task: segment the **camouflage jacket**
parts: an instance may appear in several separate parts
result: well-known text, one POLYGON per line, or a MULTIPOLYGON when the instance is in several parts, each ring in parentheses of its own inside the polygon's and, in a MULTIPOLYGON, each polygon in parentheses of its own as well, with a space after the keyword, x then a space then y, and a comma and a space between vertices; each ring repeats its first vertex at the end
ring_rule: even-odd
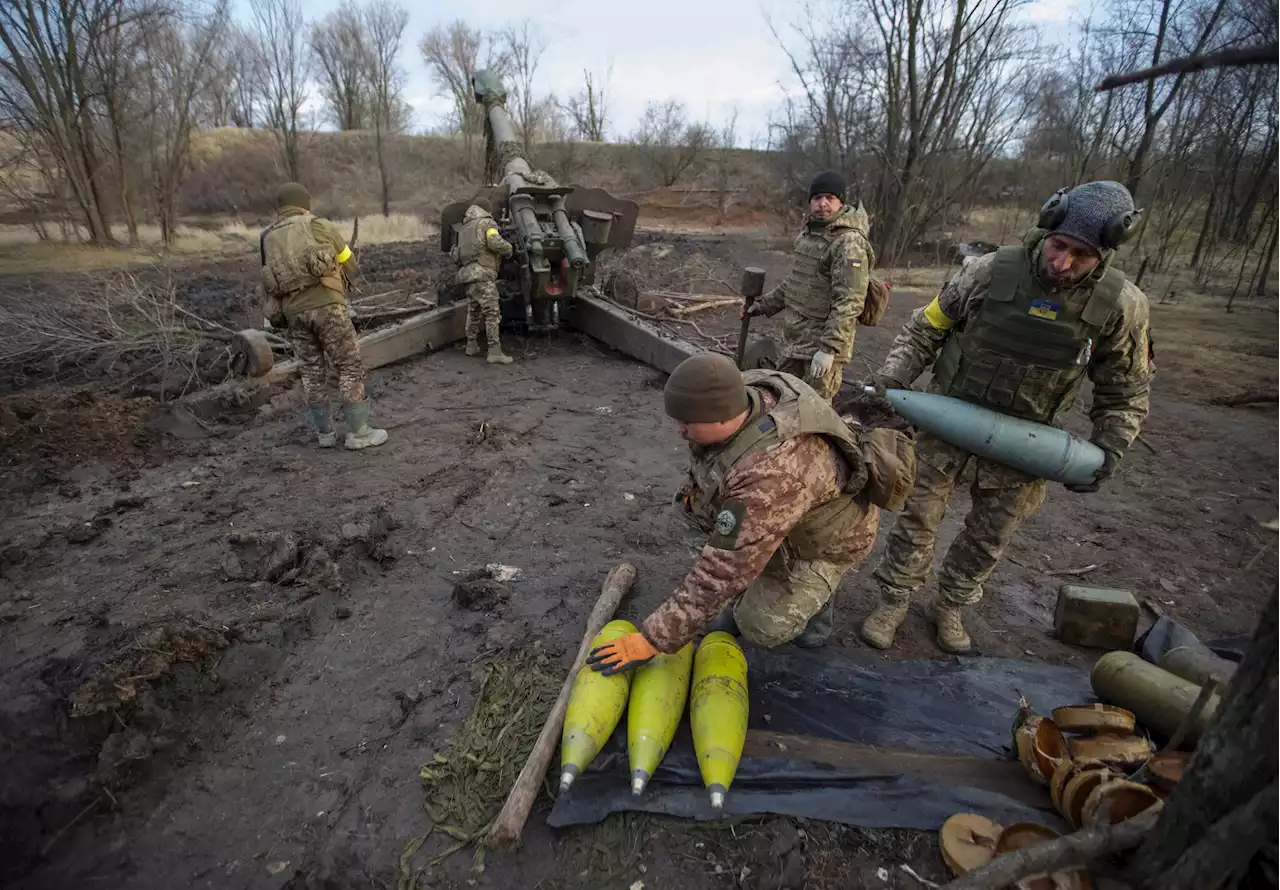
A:
POLYGON ((466 210, 454 257, 459 266, 456 282, 463 284, 496 280, 501 261, 513 255, 514 247, 503 238, 492 215, 482 207, 473 204, 466 210))
MULTIPOLYGON (((724 479, 724 502, 736 501, 741 514, 733 531, 724 535, 716 528, 676 592, 645 619, 640 630, 655 647, 664 652, 675 652, 703 629, 756 579, 795 526, 812 510, 840 496, 850 471, 841 456, 821 435, 801 435, 764 450, 750 453, 734 464, 724 479)), ((853 563, 863 558, 874 541, 879 519, 879 509, 873 506, 847 536, 833 540, 821 557, 835 562, 853 563)), ((691 470, 681 496, 691 499, 696 474, 691 470)), ((706 449, 692 447, 691 461, 706 459, 706 449)), ((766 411, 775 403, 771 395, 765 394, 766 411)))
MULTIPOLYGON (((291 318, 305 311, 329 305, 345 303, 345 293, 319 284, 291 295, 282 301, 285 316, 291 318)), ((325 219, 314 217, 311 224, 312 234, 318 241, 332 243, 345 280, 354 277, 357 268, 356 259, 346 240, 333 223, 325 219)), ((307 212, 301 208, 285 207, 278 212, 280 217, 294 216, 307 212)), ((266 229, 260 237, 260 263, 266 266, 265 238, 266 229)))
POLYGON ((865 209, 860 205, 847 205, 834 217, 825 223, 810 219, 795 241, 791 271, 784 283, 760 299, 761 312, 768 315, 784 312, 780 328, 780 357, 808 360, 819 349, 834 355, 837 362, 846 363, 852 359, 857 320, 863 309, 874 255, 868 237, 870 223, 865 209))
MULTIPOLYGON (((1141 290, 1126 280, 1119 297, 1120 313, 1103 329, 1088 358, 1087 375, 1094 385, 1089 415, 1093 423, 1092 442, 1119 458, 1136 437, 1149 410, 1149 388, 1152 375, 1148 300, 1141 290)), ((934 363, 951 334, 963 327, 978 314, 991 282, 995 254, 988 254, 967 264, 947 282, 933 302, 915 310, 894 341, 878 375, 906 387, 934 363)), ((1031 242, 1030 261, 1038 261, 1038 242, 1031 242)))

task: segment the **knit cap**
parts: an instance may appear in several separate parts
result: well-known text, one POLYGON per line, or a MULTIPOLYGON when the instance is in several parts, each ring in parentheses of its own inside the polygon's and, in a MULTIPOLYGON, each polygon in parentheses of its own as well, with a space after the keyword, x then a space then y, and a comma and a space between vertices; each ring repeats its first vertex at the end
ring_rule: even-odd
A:
POLYGON ((731 358, 717 353, 704 353, 687 358, 671 373, 664 390, 665 412, 675 420, 687 423, 716 423, 733 419, 747 410, 749 403, 746 386, 741 373, 731 358))
POLYGON ((1110 248, 1104 242, 1104 231, 1109 220, 1119 213, 1131 212, 1135 209, 1131 193, 1121 184, 1114 181, 1096 181, 1082 184, 1071 189, 1066 196, 1067 209, 1062 221, 1050 230, 1050 234, 1060 234, 1072 237, 1102 252, 1110 248))

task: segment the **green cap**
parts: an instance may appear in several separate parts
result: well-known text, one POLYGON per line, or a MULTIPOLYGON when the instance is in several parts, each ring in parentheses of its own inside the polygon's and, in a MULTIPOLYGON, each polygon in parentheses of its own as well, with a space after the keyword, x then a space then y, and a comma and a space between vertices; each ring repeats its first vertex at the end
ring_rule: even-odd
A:
POLYGON ((687 423, 716 423, 733 419, 747 410, 749 404, 746 386, 741 372, 729 357, 715 353, 704 353, 687 358, 671 373, 664 390, 665 411, 671 418, 687 423))

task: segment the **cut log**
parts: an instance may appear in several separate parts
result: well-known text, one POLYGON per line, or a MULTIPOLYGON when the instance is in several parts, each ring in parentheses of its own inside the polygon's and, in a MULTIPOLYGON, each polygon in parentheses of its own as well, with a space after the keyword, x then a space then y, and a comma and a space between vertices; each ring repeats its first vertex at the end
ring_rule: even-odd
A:
POLYGON ((1226 407, 1239 407, 1264 403, 1274 403, 1280 400, 1280 393, 1276 390, 1253 390, 1226 397, 1218 397, 1211 400, 1211 404, 1226 407))

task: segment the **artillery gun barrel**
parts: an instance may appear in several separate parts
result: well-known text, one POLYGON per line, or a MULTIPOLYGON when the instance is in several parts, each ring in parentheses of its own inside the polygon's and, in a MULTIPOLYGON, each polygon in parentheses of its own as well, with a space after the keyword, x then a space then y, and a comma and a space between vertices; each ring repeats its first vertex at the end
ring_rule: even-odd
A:
MULTIPOLYGON (((476 100, 485 106, 494 147, 505 159, 503 167, 503 181, 508 184, 513 192, 527 184, 527 179, 533 176, 534 170, 520 150, 521 142, 513 120, 505 106, 507 95, 500 78, 490 71, 477 71, 473 79, 473 86, 476 100)), ((550 177, 538 183, 543 188, 554 188, 558 185, 550 177)))
POLYGON ((553 202, 553 209, 552 214, 557 232, 562 240, 567 258, 572 266, 579 268, 585 268, 589 263, 589 259, 580 241, 577 233, 572 227, 567 213, 564 208, 564 201, 562 197, 556 197, 553 202))

